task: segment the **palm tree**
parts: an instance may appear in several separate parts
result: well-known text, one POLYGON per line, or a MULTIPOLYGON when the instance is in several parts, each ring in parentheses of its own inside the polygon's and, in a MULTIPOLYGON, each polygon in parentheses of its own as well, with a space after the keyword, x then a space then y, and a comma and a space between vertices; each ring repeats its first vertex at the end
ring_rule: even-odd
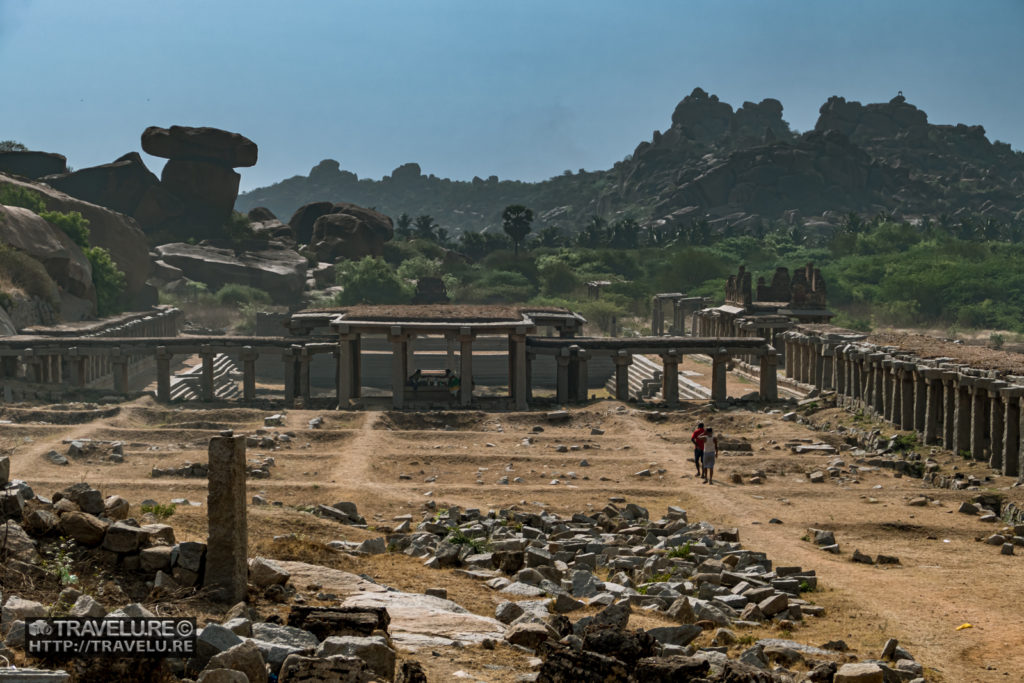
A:
POLYGON ((533 214, 532 210, 522 205, 507 205, 502 214, 503 229, 513 242, 514 248, 514 254, 517 255, 519 245, 531 231, 531 224, 533 220, 533 214))
POLYGON ((432 241, 436 240, 436 236, 435 231, 438 225, 432 216, 425 214, 417 217, 413 223, 413 227, 416 235, 420 238, 432 241))
POLYGON ((411 235, 410 226, 412 223, 412 218, 407 213, 403 212, 397 219, 396 223, 397 227, 396 234, 402 239, 408 239, 411 235))

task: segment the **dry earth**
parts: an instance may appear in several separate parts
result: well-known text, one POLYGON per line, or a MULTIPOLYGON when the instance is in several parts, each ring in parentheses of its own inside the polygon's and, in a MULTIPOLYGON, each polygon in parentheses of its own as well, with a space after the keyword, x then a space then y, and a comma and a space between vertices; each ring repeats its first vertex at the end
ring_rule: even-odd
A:
MULTIPOLYGON (((250 554, 317 563, 374 577, 378 581, 409 592, 444 585, 452 599, 475 613, 491 616, 500 598, 475 581, 448 570, 432 571, 404 555, 354 557, 324 549, 323 543, 333 539, 360 540, 382 534, 399 514, 411 513, 419 520, 425 502, 487 509, 505 507, 566 513, 602 507, 612 495, 624 496, 660 515, 670 503, 689 510, 690 519, 737 527, 744 546, 767 552, 777 564, 816 568, 821 588, 806 596, 827 609, 824 618, 808 618, 791 636, 815 646, 840 637, 860 656, 876 657, 887 637, 895 637, 925 665, 930 681, 1017 681, 1024 666, 1024 621, 1018 602, 1024 589, 1024 557, 999 555, 999 550, 976 540, 993 529, 955 509, 973 494, 928 488, 918 479, 893 477, 889 470, 865 474, 854 484, 811 484, 804 474, 827 463, 827 456, 792 454, 786 443, 823 439, 838 447, 849 464, 851 450, 833 433, 817 432, 773 414, 737 408, 718 412, 706 404, 687 404, 657 422, 631 404, 602 400, 571 410, 571 421, 549 425, 543 412, 398 413, 371 408, 363 412, 288 411, 285 428, 267 430, 293 432, 293 443, 275 450, 250 449, 249 457, 271 455, 277 459, 270 479, 249 481, 249 495, 262 494, 283 507, 250 506, 250 554), (723 453, 713 487, 693 477, 688 435, 699 418, 716 428, 723 438, 748 440, 753 451, 723 453), (353 500, 374 529, 361 530, 314 517, 297 507, 353 500), (822 553, 803 538, 810 526, 833 529, 843 552, 838 556, 822 553), (901 565, 890 568, 854 564, 852 550, 899 556, 901 565), (764 485, 728 484, 731 472, 747 473, 761 469, 768 475, 764 485), (936 501, 927 507, 908 507, 909 498, 925 493, 936 501), (633 473, 649 467, 666 469, 661 476, 639 477, 633 473), (326 419, 322 429, 308 429, 308 420, 319 415, 326 419), (505 475, 524 479, 520 484, 496 484, 505 475), (275 541, 273 536, 294 533, 295 537, 275 541)), ((163 503, 181 496, 204 504, 199 507, 180 506, 170 521, 180 540, 205 540, 205 479, 150 478, 150 468, 205 460, 206 440, 223 428, 249 434, 263 428, 263 417, 273 411, 226 406, 166 408, 144 398, 128 404, 91 411, 28 407, 4 407, 0 417, 15 423, 0 426, 0 453, 11 454, 12 476, 24 479, 44 496, 80 480, 137 504, 148 497, 163 503), (75 437, 125 441, 125 463, 74 462, 64 467, 48 463, 42 455, 51 449, 66 453, 64 441, 75 437)), ((424 663, 431 680, 449 680, 461 670, 482 681, 512 681, 527 665, 527 658, 506 648, 469 648, 408 654, 424 663)), ((155 604, 164 614, 192 610, 216 619, 219 609, 200 600, 155 604)), ((1024 497, 1009 478, 996 477, 990 487, 1020 504, 1024 497)), ((982 476, 990 472, 938 451, 944 472, 958 467, 982 476)), ((832 408, 811 416, 817 422, 853 424, 854 416, 832 408)), ((744 380, 732 377, 734 396, 752 389, 744 380)), ((632 625, 653 626, 657 618, 634 614, 632 625)), ((103 582, 86 567, 80 569, 87 586, 103 582)), ((779 637, 778 631, 766 626, 752 635, 779 637)), ((284 612, 283 607, 262 603, 260 610, 284 612)), ((697 374, 707 370, 696 364, 684 367, 697 374)))

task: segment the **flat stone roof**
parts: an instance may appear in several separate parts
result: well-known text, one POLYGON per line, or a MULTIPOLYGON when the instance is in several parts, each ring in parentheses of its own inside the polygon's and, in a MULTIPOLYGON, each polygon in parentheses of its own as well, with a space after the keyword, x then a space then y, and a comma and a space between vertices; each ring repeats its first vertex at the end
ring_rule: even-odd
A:
POLYGON ((567 309, 558 307, 533 307, 501 305, 449 304, 432 304, 430 305, 359 305, 346 307, 304 310, 297 313, 298 316, 315 316, 336 317, 339 322, 348 321, 395 323, 409 322, 438 323, 476 323, 501 322, 518 323, 531 313, 539 313, 572 316, 572 312, 567 309))

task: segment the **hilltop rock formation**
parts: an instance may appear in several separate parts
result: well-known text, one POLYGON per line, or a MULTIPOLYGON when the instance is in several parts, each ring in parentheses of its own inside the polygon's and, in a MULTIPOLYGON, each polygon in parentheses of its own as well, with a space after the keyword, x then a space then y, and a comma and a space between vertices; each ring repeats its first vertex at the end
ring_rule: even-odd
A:
POLYGON ((580 229, 594 214, 609 220, 629 214, 648 226, 685 225, 706 219, 717 232, 750 232, 775 219, 825 227, 849 211, 871 216, 883 211, 892 216, 979 216, 1005 222, 1024 219, 1024 155, 1004 143, 989 141, 982 126, 937 125, 901 95, 882 103, 863 104, 833 96, 822 107, 814 130, 799 135, 783 120, 783 104, 774 98, 744 103, 738 109, 697 87, 675 107, 669 127, 636 146, 632 154, 605 171, 568 170, 539 184, 476 178, 471 181, 452 181, 425 174, 416 163, 403 164, 379 181, 360 179, 330 159, 319 163, 307 177, 297 176, 241 196, 237 204, 242 211, 260 204, 283 216, 301 207, 312 213, 296 231, 300 243, 308 238, 323 199, 339 197, 390 215, 428 213, 449 231, 500 229, 502 208, 513 202, 531 207, 537 217, 534 230, 556 225, 562 229, 580 229))

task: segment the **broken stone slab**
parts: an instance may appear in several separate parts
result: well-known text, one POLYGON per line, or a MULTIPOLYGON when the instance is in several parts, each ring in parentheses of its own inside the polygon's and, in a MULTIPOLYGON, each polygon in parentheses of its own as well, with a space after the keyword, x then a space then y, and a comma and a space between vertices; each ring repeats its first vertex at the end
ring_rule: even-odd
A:
POLYGON ((266 558, 258 557, 249 559, 248 564, 248 576, 249 582, 260 588, 265 588, 272 585, 285 585, 291 576, 275 562, 266 558))
POLYGON ((795 454, 833 454, 837 452, 836 448, 828 444, 822 443, 817 443, 813 444, 804 444, 793 446, 790 450, 795 454))
POLYGON ((315 652, 318 657, 327 657, 335 655, 341 655, 358 658, 365 662, 372 671, 385 680, 392 680, 394 676, 396 660, 396 653, 388 644, 386 638, 379 636, 331 636, 320 643, 315 652))
POLYGON ((877 664, 869 662, 862 663, 851 663, 843 664, 837 671, 833 679, 833 683, 884 683, 885 679, 883 669, 877 664))
POLYGON ((301 562, 279 561, 279 565, 291 574, 293 585, 319 584, 322 591, 336 594, 343 607, 384 607, 390 616, 390 631, 393 642, 407 649, 427 648, 450 645, 453 641, 468 645, 478 644, 485 639, 501 639, 506 627, 496 619, 471 613, 452 601, 429 596, 392 590, 347 572, 301 562))

